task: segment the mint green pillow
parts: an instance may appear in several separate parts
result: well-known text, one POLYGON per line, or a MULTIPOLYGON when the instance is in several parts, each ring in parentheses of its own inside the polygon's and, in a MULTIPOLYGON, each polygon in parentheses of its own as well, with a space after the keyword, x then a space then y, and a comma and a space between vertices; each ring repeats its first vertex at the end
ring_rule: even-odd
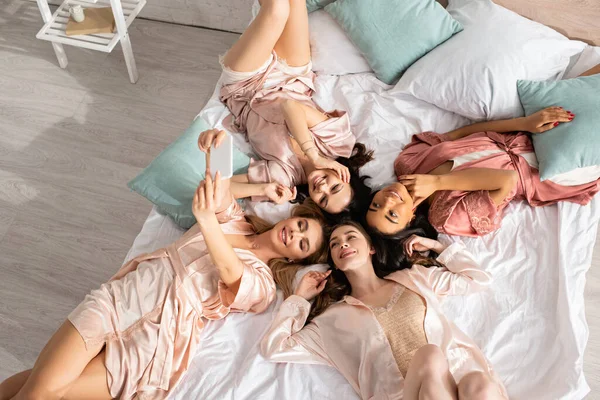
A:
MULTIPOLYGON (((205 154, 199 150, 197 143, 198 137, 201 132, 210 128, 204 120, 197 118, 186 131, 155 158, 141 173, 128 183, 128 187, 143 196, 156 205, 161 212, 170 216, 180 226, 187 229, 196 222, 191 210, 191 206, 194 194, 200 181, 204 179, 205 171, 205 154)), ((234 174, 246 173, 249 163, 249 157, 234 147, 233 152, 233 166, 234 174)))
POLYGON ((566 80, 554 81, 518 81, 517 86, 520 99, 526 115, 530 115, 544 108, 554 106, 560 106, 576 115, 573 121, 561 124, 552 130, 539 134, 532 135, 535 153, 539 163, 540 178, 542 181, 579 168, 596 166, 600 165, 600 74, 566 80))
POLYGON ((306 0, 306 2, 307 8, 309 13, 313 12, 319 9, 324 7, 329 4, 335 1, 336 0, 306 0))
POLYGON ((447 11, 435 0, 339 0, 326 6, 325 10, 339 23, 363 54, 378 78, 388 84, 392 84, 398 80, 406 69, 427 53, 463 29, 460 23, 453 19, 447 11))

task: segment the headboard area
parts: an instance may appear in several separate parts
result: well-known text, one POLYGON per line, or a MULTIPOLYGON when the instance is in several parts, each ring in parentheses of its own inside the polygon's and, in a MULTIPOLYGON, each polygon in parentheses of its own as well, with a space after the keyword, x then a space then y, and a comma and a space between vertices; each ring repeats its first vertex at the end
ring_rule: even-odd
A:
POLYGON ((596 46, 600 46, 600 0, 494 0, 494 2, 523 16, 552 28, 571 39, 583 41, 596 46))

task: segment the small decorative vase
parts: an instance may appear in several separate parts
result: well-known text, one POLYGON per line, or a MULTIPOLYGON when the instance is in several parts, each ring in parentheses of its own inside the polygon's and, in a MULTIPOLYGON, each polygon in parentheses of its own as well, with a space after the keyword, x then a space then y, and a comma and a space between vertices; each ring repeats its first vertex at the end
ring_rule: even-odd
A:
POLYGON ((69 8, 69 12, 74 21, 79 22, 77 23, 84 21, 85 17, 84 10, 80 5, 74 5, 76 6, 72 6, 69 8))

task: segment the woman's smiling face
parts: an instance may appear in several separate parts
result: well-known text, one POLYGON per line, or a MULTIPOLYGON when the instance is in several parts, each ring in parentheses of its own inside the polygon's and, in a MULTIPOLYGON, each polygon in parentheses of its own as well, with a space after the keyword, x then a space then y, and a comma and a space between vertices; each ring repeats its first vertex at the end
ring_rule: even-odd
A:
POLYGON ((308 184, 309 194, 311 198, 319 207, 332 214, 337 214, 343 211, 351 201, 353 196, 353 192, 350 184, 342 181, 334 171, 327 169, 316 169, 308 175, 308 184))
POLYGON ((404 229, 410 222, 414 215, 414 203, 405 186, 399 183, 394 183, 381 190, 374 196, 373 200, 369 206, 366 217, 367 224, 371 227, 386 235, 394 234, 404 229))
POLYGON ((329 244, 331 258, 336 268, 344 272, 362 267, 368 264, 371 256, 374 252, 369 240, 363 231, 352 224, 338 226, 332 233, 330 237, 329 244))

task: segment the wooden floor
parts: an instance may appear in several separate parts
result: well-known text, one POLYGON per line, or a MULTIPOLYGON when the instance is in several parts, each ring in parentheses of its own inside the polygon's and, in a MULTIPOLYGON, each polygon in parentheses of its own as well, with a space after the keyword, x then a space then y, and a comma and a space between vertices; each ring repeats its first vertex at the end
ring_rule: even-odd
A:
MULTIPOLYGON (((110 55, 66 47, 70 65, 64 71, 59 68, 50 44, 34 39, 42 22, 35 4, 18 0, 0 1, 0 380, 32 366, 38 353, 53 332, 88 291, 111 276, 123 260, 150 209, 149 203, 126 188, 126 183, 184 130, 211 94, 220 72, 217 57, 233 43, 238 35, 137 19, 131 30, 131 38, 140 76, 137 85, 130 85, 119 46, 110 55)), ((587 313, 591 332, 586 357, 586 377, 594 389, 590 398, 599 398, 600 388, 600 255, 596 254, 586 289, 587 313)))

